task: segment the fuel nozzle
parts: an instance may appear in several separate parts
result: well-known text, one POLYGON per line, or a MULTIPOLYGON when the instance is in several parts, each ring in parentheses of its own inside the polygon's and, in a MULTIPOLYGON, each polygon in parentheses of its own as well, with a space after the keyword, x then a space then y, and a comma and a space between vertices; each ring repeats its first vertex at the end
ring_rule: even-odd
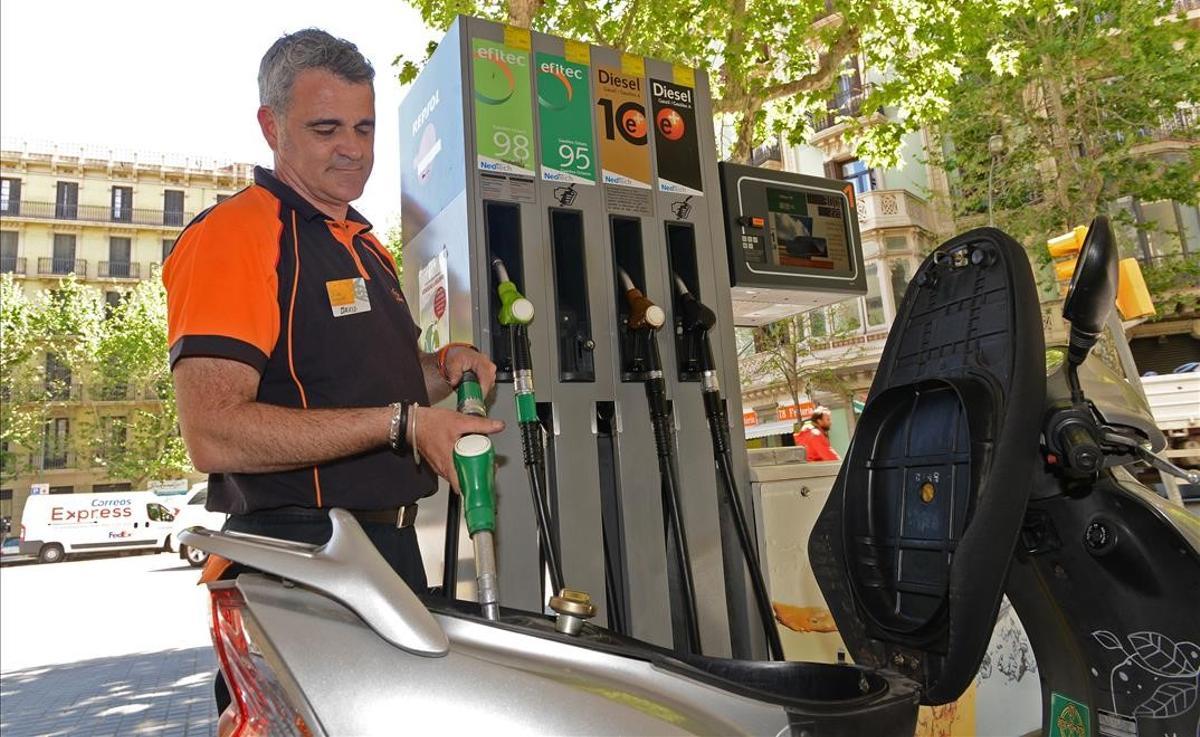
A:
POLYGON ((501 259, 494 258, 492 264, 499 283, 497 289, 501 307, 498 319, 499 323, 504 326, 527 325, 534 319, 534 307, 531 301, 524 297, 509 277, 507 270, 501 259))
POLYGON ((619 274, 626 299, 630 307, 630 311, 627 321, 629 328, 633 330, 646 329, 657 331, 665 324, 665 312, 644 295, 642 291, 633 284, 632 280, 624 269, 620 269, 619 274))
MULTIPOLYGON (((496 526, 496 504, 494 486, 494 449, 490 438, 482 434, 469 434, 458 439, 453 450, 453 460, 465 508, 465 519, 474 547, 478 596, 485 617, 491 620, 498 619, 498 581, 493 536, 496 526)), ((476 375, 470 371, 465 371, 457 389, 458 410, 464 414, 485 417, 486 411, 481 388, 476 375)))
POLYGON ((714 312, 693 295, 682 278, 675 274, 674 281, 679 300, 679 329, 687 339, 685 362, 692 365, 687 370, 697 370, 706 374, 706 379, 715 379, 715 364, 708 332, 716 323, 717 318, 714 312))

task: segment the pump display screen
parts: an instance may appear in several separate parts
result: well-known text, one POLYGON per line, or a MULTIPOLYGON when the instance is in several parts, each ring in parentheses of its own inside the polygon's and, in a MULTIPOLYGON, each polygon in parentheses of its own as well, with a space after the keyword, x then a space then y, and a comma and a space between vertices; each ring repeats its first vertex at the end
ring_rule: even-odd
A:
POLYGON ((844 200, 836 195, 767 187, 765 191, 768 217, 766 222, 768 259, 775 266, 790 270, 805 271, 820 270, 836 276, 847 276, 853 273, 845 225, 844 200))

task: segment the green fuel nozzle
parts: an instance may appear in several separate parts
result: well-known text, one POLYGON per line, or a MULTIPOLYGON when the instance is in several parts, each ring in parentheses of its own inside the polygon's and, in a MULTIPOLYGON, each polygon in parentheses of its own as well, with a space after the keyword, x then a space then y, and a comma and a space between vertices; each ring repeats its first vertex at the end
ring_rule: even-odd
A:
MULTIPOLYGON (((493 620, 498 618, 498 579, 496 568, 493 535, 496 525, 496 502, 494 486, 494 472, 495 452, 490 438, 482 434, 469 434, 458 439, 453 449, 453 461, 464 503, 464 514, 475 552, 478 595, 485 617, 493 620)), ((486 417, 486 406, 477 376, 472 371, 465 371, 457 389, 458 410, 464 414, 486 417)))
POLYGON ((504 326, 527 325, 533 320, 535 311, 532 302, 522 295, 515 284, 509 277, 507 270, 501 259, 495 258, 492 263, 499 282, 497 290, 500 301, 499 323, 504 326))

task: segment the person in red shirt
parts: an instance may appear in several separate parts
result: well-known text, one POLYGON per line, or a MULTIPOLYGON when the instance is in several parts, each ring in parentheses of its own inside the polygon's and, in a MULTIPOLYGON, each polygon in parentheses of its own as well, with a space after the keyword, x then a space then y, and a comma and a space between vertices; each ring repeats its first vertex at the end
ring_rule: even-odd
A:
POLYGON ((830 444, 828 432, 832 424, 831 414, 829 408, 822 406, 818 406, 813 411, 811 418, 803 424, 800 430, 793 435, 796 446, 805 448, 807 461, 840 461, 840 457, 830 444))

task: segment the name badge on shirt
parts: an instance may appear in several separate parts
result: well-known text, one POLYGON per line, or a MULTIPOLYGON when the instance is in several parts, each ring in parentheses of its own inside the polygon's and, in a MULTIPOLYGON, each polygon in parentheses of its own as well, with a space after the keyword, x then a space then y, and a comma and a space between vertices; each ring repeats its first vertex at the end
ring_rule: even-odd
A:
POLYGON ((364 279, 357 277, 331 281, 326 284, 334 317, 341 317, 370 311, 371 307, 364 279))

